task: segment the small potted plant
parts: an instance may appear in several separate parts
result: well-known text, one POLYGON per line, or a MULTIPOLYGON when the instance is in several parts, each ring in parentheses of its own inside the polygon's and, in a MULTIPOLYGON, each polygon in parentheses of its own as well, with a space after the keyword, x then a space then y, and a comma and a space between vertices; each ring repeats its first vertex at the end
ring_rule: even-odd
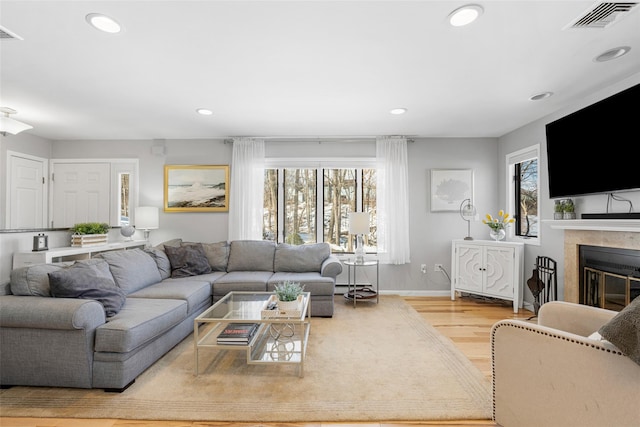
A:
POLYGON ((85 223, 78 223, 74 225, 70 230, 75 234, 83 235, 88 234, 106 234, 111 227, 106 223, 90 222, 85 223))
POLYGON ((298 299, 302 294, 304 286, 297 282, 291 281, 285 281, 275 285, 275 293, 278 299, 278 308, 280 311, 293 310, 297 309, 299 305, 298 299))
POLYGON ((105 223, 91 222, 85 223, 76 223, 70 230, 72 234, 71 238, 72 242, 71 246, 80 247, 92 245, 107 244, 107 234, 110 228, 109 224, 105 223))
POLYGON ((562 220, 564 216, 564 208, 562 200, 556 200, 554 206, 554 220, 562 220))
POLYGON ((567 220, 568 219, 576 219, 575 207, 574 203, 572 199, 565 199, 562 205, 563 205, 563 219, 567 220))

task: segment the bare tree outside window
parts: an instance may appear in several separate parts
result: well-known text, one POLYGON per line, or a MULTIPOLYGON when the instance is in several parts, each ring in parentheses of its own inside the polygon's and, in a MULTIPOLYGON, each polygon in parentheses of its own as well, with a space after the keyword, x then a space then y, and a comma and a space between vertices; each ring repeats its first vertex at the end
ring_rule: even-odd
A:
POLYGON ((516 235, 530 237, 537 237, 538 231, 538 159, 532 159, 515 164, 516 193, 516 200, 518 200, 515 217, 516 221, 516 235))
POLYGON ((281 238, 285 243, 296 244, 316 243, 318 234, 323 241, 329 243, 334 253, 354 252, 354 242, 349 233, 348 216, 350 212, 370 212, 371 233, 365 237, 365 251, 376 252, 376 169, 335 168, 301 169, 290 169, 265 169, 263 236, 265 240, 279 241, 281 238), (322 174, 322 194, 316 192, 318 174, 322 174), (278 200, 278 185, 282 186, 282 200, 278 200), (283 224, 283 233, 279 236, 279 224, 283 224), (320 236, 317 230, 318 225, 322 227, 320 236))
POLYGON ((324 179, 323 183, 324 193, 324 241, 330 244, 335 248, 343 251, 352 252, 353 250, 352 242, 348 233, 348 213, 356 211, 356 181, 354 169, 325 169, 323 172, 324 179))

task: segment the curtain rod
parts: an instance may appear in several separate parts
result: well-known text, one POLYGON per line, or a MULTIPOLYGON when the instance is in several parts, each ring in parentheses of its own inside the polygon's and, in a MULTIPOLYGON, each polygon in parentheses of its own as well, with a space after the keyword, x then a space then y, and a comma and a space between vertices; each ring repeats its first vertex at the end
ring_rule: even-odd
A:
MULTIPOLYGON (((375 136, 335 136, 319 137, 297 136, 270 136, 268 137, 256 136, 254 137, 242 137, 245 138, 253 138, 266 140, 266 142, 271 141, 275 142, 296 140, 296 142, 307 143, 314 143, 351 142, 374 142, 377 137, 375 136)), ((233 143, 233 138, 229 138, 222 140, 226 143, 233 143)), ((406 138, 408 143, 413 143, 415 139, 406 138)))

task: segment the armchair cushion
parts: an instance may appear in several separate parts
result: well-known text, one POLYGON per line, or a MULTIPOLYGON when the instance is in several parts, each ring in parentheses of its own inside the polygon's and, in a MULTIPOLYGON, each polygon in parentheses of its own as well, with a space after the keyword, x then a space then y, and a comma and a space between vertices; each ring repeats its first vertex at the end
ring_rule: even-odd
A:
POLYGON ((603 338, 610 342, 631 358, 634 362, 640 365, 640 297, 636 297, 633 301, 619 312, 616 316, 603 326, 598 331, 603 338))

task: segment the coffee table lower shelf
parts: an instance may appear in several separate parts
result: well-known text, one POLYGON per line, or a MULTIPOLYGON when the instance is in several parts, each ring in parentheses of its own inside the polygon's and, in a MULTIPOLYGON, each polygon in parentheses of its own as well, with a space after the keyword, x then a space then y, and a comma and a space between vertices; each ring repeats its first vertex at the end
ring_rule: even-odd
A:
POLYGON ((298 365, 298 377, 304 377, 304 364, 311 325, 309 321, 299 322, 275 321, 271 320, 267 322, 262 322, 258 331, 247 345, 226 345, 217 343, 217 336, 226 324, 231 322, 220 322, 209 329, 203 336, 199 337, 197 331, 195 337, 195 375, 199 375, 199 350, 206 348, 222 350, 237 350, 246 351, 247 364, 289 364, 298 365))

